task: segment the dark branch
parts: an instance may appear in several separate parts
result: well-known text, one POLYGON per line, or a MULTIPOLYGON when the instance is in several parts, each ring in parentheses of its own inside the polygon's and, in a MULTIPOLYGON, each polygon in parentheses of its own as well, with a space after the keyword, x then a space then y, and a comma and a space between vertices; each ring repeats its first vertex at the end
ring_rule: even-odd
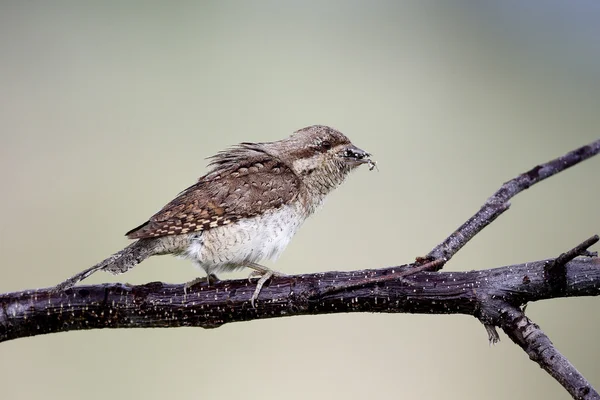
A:
POLYGON ((558 297, 579 296, 594 296, 600 294, 600 259, 580 257, 567 264, 567 290, 560 294, 550 292, 545 275, 546 260, 487 270, 464 272, 421 272, 404 278, 378 281, 379 278, 396 274, 397 268, 301 275, 275 278, 263 288, 255 310, 249 302, 255 286, 246 280, 224 280, 211 285, 202 283, 184 293, 184 285, 169 285, 158 282, 135 286, 112 284, 81 286, 69 289, 62 293, 52 293, 50 288, 0 295, 0 341, 41 334, 87 329, 195 326, 207 328, 214 328, 227 323, 286 316, 357 312, 444 314, 470 314, 487 324, 502 326, 502 321, 495 310, 499 301, 517 307, 528 302, 558 297), (360 283, 341 291, 331 292, 329 288, 338 287, 339 282, 360 283), (364 285, 365 276, 379 283, 372 285, 364 285))
POLYGON ((441 259, 447 261, 451 258, 469 241, 510 207, 509 200, 522 191, 541 181, 589 158, 600 152, 600 139, 548 162, 537 166, 513 179, 503 184, 501 188, 488 199, 478 212, 463 224, 445 240, 431 251, 425 258, 429 259, 441 259))

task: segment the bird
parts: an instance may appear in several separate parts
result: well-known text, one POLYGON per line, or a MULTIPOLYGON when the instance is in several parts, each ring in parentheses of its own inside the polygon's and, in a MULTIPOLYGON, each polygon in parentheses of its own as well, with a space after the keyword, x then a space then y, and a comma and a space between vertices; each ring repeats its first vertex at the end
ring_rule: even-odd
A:
POLYGON ((283 251, 306 219, 319 209, 328 194, 340 185, 352 170, 366 163, 371 171, 376 165, 369 153, 355 146, 344 134, 329 126, 314 125, 296 131, 285 139, 269 142, 243 142, 209 157, 209 172, 198 179, 196 183, 184 190, 144 223, 126 233, 126 237, 136 241, 102 261, 62 282, 53 288, 54 292, 65 291, 97 271, 105 271, 116 275, 124 273, 151 256, 168 254, 187 259, 205 272, 207 276, 185 283, 185 290, 206 279, 210 284, 219 280, 217 274, 248 268, 252 270, 249 278, 258 278, 256 288, 250 300, 253 308, 263 286, 271 277, 285 275, 258 264, 263 260, 275 260, 283 251))

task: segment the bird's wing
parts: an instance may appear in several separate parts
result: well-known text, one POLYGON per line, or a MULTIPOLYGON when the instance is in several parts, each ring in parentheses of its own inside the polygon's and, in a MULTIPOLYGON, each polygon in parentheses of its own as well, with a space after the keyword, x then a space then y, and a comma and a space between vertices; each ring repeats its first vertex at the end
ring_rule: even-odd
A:
POLYGON ((131 239, 152 238, 170 235, 183 234, 201 231, 232 223, 242 218, 259 215, 270 209, 278 208, 294 200, 299 191, 300 181, 296 174, 285 164, 266 154, 255 153, 252 157, 244 157, 232 161, 220 162, 218 158, 211 164, 215 167, 212 172, 200 178, 198 182, 184 191, 145 223, 125 234, 131 239))

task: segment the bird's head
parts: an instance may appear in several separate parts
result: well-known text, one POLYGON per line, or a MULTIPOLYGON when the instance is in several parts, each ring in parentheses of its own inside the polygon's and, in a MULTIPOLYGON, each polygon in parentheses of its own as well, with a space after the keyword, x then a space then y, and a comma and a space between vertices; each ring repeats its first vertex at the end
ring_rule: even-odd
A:
POLYGON ((367 164, 372 167, 376 164, 369 158, 370 154, 355 146, 351 142, 344 134, 328 126, 314 125, 296 131, 290 137, 267 144, 268 151, 274 153, 281 159, 285 161, 304 182, 325 193, 337 187, 352 170, 363 164, 367 164))

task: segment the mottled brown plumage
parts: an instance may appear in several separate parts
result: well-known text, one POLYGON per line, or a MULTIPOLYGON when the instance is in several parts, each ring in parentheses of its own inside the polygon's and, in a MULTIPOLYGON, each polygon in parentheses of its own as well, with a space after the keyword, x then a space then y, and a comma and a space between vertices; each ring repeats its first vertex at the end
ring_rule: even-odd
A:
MULTIPOLYGON (((250 151, 252 158, 246 158, 240 149, 235 149, 232 154, 239 153, 240 158, 233 157, 231 152, 219 154, 211 164, 215 167, 212 172, 200 178, 198 182, 184 191, 141 226, 130 231, 126 235, 131 239, 147 238, 201 231, 232 223, 242 218, 252 217, 261 214, 266 210, 279 208, 283 205, 291 202, 298 196, 300 181, 290 168, 280 161, 265 153, 250 151)), ((247 151, 251 148, 247 145, 242 145, 247 151)))

